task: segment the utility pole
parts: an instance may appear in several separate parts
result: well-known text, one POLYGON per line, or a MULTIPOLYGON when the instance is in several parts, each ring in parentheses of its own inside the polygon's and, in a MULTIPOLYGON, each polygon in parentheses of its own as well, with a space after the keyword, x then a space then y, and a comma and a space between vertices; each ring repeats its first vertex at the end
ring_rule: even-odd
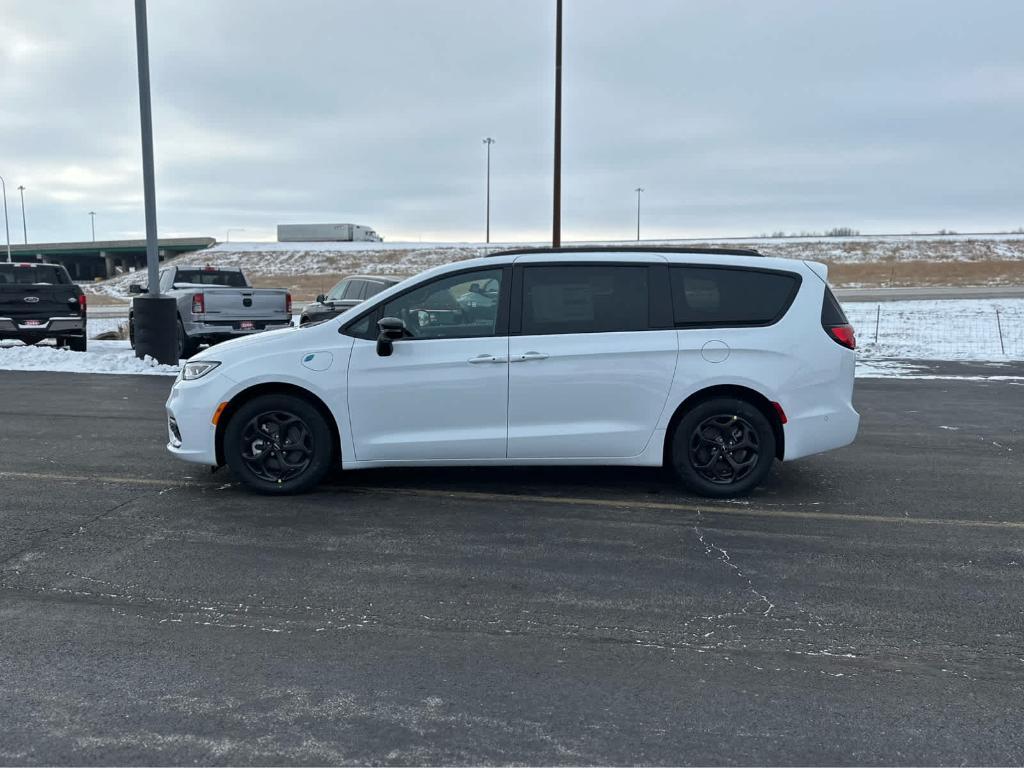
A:
POLYGON ((482 140, 486 147, 487 163, 486 182, 486 237, 485 242, 490 244, 490 168, 491 146, 496 141, 489 137, 482 140))
POLYGON ((95 236, 95 212, 90 210, 89 214, 91 218, 91 224, 92 240, 94 243, 96 239, 95 236))
POLYGON ((27 246, 28 241, 27 238, 27 227, 25 213, 24 192, 26 188, 24 185, 19 185, 18 189, 21 194, 21 206, 22 210, 23 226, 24 242, 27 246))
POLYGON ((7 261, 8 263, 12 262, 9 231, 6 191, 6 185, 2 176, 0 176, 0 187, 2 190, 4 213, 6 236, 6 243, 7 261))
POLYGON ((555 113, 554 138, 553 208, 552 239, 552 247, 559 248, 561 244, 560 223, 561 169, 561 113, 562 91, 562 16, 563 4, 562 0, 556 0, 556 38, 555 61, 555 113))
POLYGON ((639 243, 640 240, 640 199, 641 193, 645 191, 642 187, 639 187, 634 190, 637 194, 637 233, 636 238, 639 243))

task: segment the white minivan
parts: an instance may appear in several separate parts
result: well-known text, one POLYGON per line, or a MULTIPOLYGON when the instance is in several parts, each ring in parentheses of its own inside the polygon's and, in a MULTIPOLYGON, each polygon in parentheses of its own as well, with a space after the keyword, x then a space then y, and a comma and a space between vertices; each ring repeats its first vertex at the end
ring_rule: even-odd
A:
POLYGON ((412 466, 607 465, 669 466, 688 489, 701 495, 723 497, 748 493, 764 479, 775 459, 790 460, 847 445, 856 435, 860 418, 852 406, 855 336, 827 283, 825 265, 763 256, 748 250, 614 247, 517 250, 435 268, 395 285, 336 318, 228 342, 203 351, 185 363, 166 404, 170 452, 182 459, 212 466, 227 464, 244 484, 261 493, 282 494, 311 490, 334 465, 347 469, 412 466))

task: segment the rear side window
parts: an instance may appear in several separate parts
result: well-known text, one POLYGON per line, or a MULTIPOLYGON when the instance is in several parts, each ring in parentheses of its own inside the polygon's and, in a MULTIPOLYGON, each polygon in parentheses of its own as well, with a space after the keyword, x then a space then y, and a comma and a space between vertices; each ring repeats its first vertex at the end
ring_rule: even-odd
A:
POLYGON ((69 284, 70 280, 64 268, 51 265, 0 264, 0 284, 69 284))
POLYGON ((684 266, 670 268, 674 322, 677 326, 688 327, 767 325, 778 321, 788 309, 800 285, 800 276, 790 273, 730 268, 684 266))
POLYGON ((373 296, 380 292, 385 288, 385 284, 377 282, 366 282, 366 290, 364 298, 368 298, 373 296))
POLYGON ((822 326, 826 328, 840 326, 850 324, 838 301, 832 292, 830 288, 826 286, 821 315, 822 326))
POLYGON ((648 267, 642 266, 593 265, 563 265, 559 266, 525 266, 523 272, 522 335, 566 334, 647 330, 649 301, 648 282, 648 267))

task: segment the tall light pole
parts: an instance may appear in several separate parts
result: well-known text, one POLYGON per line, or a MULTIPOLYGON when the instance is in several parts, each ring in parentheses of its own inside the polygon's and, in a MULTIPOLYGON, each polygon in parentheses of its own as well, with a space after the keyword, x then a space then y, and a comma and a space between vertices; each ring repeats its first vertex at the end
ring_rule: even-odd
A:
POLYGON ((89 214, 91 218, 91 224, 92 240, 94 243, 96 239, 95 236, 95 215, 96 215, 94 211, 90 211, 89 214))
POLYGON ((226 238, 225 242, 228 243, 230 242, 230 236, 231 232, 240 232, 246 230, 243 228, 228 228, 226 231, 226 238))
POLYGON ((6 236, 7 260, 8 262, 12 262, 10 242, 8 218, 6 194, 6 185, 2 176, 0 176, 0 187, 2 190, 6 236))
POLYGON ((25 213, 24 192, 26 188, 24 185, 19 185, 18 189, 21 195, 21 206, 22 210, 23 226, 24 242, 27 246, 27 227, 25 213))
POLYGON ((482 140, 486 147, 486 153, 487 157, 486 164, 487 169, 486 174, 486 238, 485 242, 489 244, 490 240, 490 168, 491 146, 496 141, 489 137, 482 140))
POLYGON ((639 243, 640 237, 640 198, 641 194, 645 190, 641 187, 637 187, 635 191, 637 195, 637 233, 636 238, 639 243))
POLYGON ((134 301, 135 354, 139 359, 149 355, 162 364, 178 364, 178 346, 176 301, 171 297, 161 296, 159 280, 159 259, 156 208, 152 118, 148 45, 148 32, 146 0, 134 0, 135 15, 143 179, 148 283, 148 292, 134 301))
POLYGON ((556 0, 556 41, 555 64, 555 109, 554 142, 553 204, 552 247, 559 248, 561 243, 560 226, 561 165, 561 118, 562 82, 562 0, 556 0))

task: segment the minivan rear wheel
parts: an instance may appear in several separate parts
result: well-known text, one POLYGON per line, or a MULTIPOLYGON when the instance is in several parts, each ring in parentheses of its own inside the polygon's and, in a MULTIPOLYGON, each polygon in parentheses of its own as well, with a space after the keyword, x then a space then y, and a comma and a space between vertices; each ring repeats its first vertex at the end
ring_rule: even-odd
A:
POLYGON ((673 438, 671 457, 673 471, 688 489, 702 496, 722 498, 745 495, 761 483, 771 470, 776 450, 774 431, 767 417, 752 403, 738 398, 715 398, 696 404, 678 423, 673 438))
POLYGON ((235 475, 247 486, 260 493, 275 495, 285 495, 305 492, 316 486, 330 469, 333 453, 331 430, 319 410, 304 399, 286 394, 259 396, 241 406, 231 417, 225 429, 223 447, 225 460, 235 475))

